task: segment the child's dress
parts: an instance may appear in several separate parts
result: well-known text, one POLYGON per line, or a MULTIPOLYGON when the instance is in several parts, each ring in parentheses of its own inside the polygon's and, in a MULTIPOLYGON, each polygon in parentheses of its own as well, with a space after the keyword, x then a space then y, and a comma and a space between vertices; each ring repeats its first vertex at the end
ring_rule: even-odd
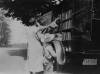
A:
POLYGON ((28 56, 26 64, 26 69, 29 71, 36 72, 43 71, 43 48, 38 40, 37 40, 35 35, 38 29, 36 26, 30 26, 32 27, 27 27, 26 32, 27 41, 28 45, 28 50, 27 48, 28 52, 28 56))

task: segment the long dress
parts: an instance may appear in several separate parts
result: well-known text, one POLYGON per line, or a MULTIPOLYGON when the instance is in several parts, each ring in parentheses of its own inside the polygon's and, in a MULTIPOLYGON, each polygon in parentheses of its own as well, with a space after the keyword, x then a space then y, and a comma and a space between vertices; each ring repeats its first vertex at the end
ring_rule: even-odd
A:
POLYGON ((27 35, 28 51, 28 56, 26 64, 26 67, 27 71, 37 72, 42 71, 43 71, 43 48, 40 43, 36 38, 35 35, 37 31, 37 27, 35 26, 30 26, 32 27, 27 27, 26 31, 27 30, 26 36, 27 35))

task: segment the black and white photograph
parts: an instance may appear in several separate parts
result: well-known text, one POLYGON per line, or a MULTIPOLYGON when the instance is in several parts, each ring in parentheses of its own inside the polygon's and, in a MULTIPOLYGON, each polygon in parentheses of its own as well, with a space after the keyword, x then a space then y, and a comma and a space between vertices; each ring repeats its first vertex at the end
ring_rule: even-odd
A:
POLYGON ((100 36, 99 31, 100 33, 100 26, 99 28, 100 22, 100 0, 0 0, 0 74, 100 74, 100 36))

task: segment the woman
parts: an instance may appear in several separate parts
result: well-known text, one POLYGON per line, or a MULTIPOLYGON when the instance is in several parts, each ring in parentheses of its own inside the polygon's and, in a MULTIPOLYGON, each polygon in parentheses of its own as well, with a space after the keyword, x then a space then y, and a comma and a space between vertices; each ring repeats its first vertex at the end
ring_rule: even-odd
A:
POLYGON ((39 37, 43 45, 44 49, 44 58, 45 56, 44 64, 46 72, 47 71, 51 71, 49 72, 53 71, 53 65, 56 59, 57 64, 60 65, 64 65, 66 61, 65 50, 61 42, 62 38, 62 35, 59 33, 54 34, 46 33, 44 35, 40 33, 38 33, 38 36, 41 36, 39 37))

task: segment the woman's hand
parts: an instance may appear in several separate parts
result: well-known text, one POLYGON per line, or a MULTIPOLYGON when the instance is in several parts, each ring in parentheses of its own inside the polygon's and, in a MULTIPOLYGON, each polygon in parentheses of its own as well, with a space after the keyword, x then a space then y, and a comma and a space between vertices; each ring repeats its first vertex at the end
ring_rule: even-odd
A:
POLYGON ((55 34, 51 34, 47 33, 46 35, 45 33, 45 42, 49 42, 53 40, 55 38, 55 34))

